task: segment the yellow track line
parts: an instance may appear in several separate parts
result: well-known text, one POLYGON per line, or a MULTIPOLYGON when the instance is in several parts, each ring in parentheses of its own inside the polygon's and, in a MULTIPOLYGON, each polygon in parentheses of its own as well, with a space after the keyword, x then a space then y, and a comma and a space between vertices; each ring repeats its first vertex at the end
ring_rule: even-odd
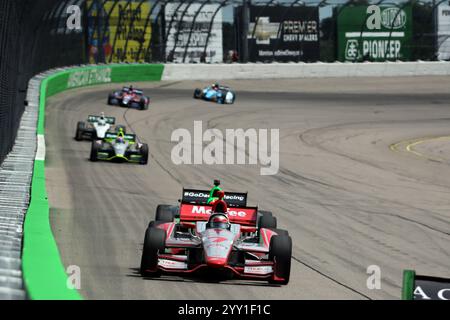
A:
POLYGON ((433 161, 440 162, 444 162, 448 161, 448 160, 441 158, 436 158, 428 156, 415 150, 414 147, 418 145, 426 142, 444 140, 450 140, 450 136, 441 136, 439 137, 430 137, 422 138, 411 140, 407 140, 398 142, 389 146, 390 150, 396 152, 400 152, 399 147, 400 145, 405 144, 406 144, 405 150, 408 152, 412 153, 417 156, 433 161))

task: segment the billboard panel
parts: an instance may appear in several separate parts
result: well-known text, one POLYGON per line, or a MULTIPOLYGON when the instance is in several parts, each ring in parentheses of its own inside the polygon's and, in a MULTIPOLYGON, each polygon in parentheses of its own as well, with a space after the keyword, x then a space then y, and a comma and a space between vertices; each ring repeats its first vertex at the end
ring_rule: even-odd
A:
POLYGON ((293 61, 319 61, 319 13, 317 7, 258 6, 250 6, 250 20, 247 40, 248 38, 249 58, 250 61, 278 61, 282 62, 293 61))
POLYGON ((412 19, 412 11, 411 6, 407 6, 399 8, 394 6, 358 5, 358 6, 345 7, 340 12, 337 18, 338 28, 338 59, 341 61, 360 61, 364 60, 375 61, 398 60, 409 60, 411 55, 412 19))
POLYGON ((167 41, 166 42, 166 56, 168 61, 177 62, 198 62, 219 63, 223 62, 223 41, 222 28, 223 14, 222 9, 219 4, 181 3, 167 3, 165 7, 165 17, 167 41))
POLYGON ((103 51, 105 62, 144 62, 146 53, 150 43, 152 30, 151 25, 147 20, 151 9, 151 4, 146 2, 142 3, 138 2, 120 1, 88 1, 87 5, 90 10, 88 13, 88 33, 89 61, 94 64, 99 58, 99 53, 103 51))
POLYGON ((437 42, 437 56, 438 60, 450 60, 450 6, 446 5, 441 5, 443 6, 438 6, 437 21, 437 33, 438 37, 437 42))
POLYGON ((450 300, 450 278, 445 278, 433 276, 421 275, 417 275, 414 270, 403 270, 402 300, 450 300))

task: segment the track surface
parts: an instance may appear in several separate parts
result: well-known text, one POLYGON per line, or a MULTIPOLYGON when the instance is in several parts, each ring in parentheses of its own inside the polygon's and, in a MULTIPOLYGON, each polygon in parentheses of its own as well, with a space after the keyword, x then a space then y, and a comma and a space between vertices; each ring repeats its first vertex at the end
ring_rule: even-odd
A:
POLYGON ((450 132, 450 79, 446 77, 422 78, 231 81, 225 83, 237 89, 238 96, 234 106, 222 106, 192 99, 192 90, 203 83, 194 82, 141 84, 152 97, 152 105, 148 111, 129 110, 105 105, 107 93, 118 86, 110 85, 67 92, 50 99, 46 114, 47 185, 51 207, 51 223, 65 266, 78 265, 81 269, 81 293, 88 299, 395 299, 400 297, 402 269, 411 268, 422 274, 450 277, 450 163, 432 161, 408 152, 401 143, 390 149, 394 143, 431 136, 448 136, 450 132), (281 227, 289 230, 294 242, 291 282, 285 287, 270 286, 264 282, 232 281, 216 283, 206 279, 163 277, 157 280, 141 278, 138 273, 144 231, 159 203, 175 204, 183 187, 207 188, 214 178, 220 178, 226 190, 249 191, 249 203, 274 212, 281 227), (175 166, 171 160, 171 132, 178 128, 188 128, 192 133, 194 120, 203 120, 203 128, 280 128, 280 170, 276 176, 260 176, 258 166, 232 165, 225 166, 189 165, 175 166), (150 147, 151 156, 149 166, 88 162, 90 143, 73 141, 76 122, 101 111, 116 117, 118 122, 129 125, 150 147), (368 265, 378 265, 381 269, 381 290, 369 290, 366 286, 368 265))

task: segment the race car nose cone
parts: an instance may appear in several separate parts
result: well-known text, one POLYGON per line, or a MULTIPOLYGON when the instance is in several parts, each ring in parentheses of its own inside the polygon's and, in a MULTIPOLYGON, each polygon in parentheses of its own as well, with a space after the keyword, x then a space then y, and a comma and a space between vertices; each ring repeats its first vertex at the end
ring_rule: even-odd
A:
POLYGON ((212 268, 221 268, 225 266, 227 261, 227 259, 226 258, 222 258, 210 257, 212 258, 207 258, 206 261, 207 266, 208 266, 212 268))

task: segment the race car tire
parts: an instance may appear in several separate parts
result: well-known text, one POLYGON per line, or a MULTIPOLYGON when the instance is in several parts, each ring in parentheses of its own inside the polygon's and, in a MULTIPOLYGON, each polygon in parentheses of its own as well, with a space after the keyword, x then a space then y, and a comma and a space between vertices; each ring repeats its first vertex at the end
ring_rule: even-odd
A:
POLYGON ((142 255, 141 259, 140 272, 142 276, 151 277, 159 277, 161 273, 160 274, 160 270, 157 270, 158 260, 158 252, 164 250, 165 246, 166 236, 166 232, 162 229, 152 227, 147 229, 145 235, 142 255), (149 269, 155 271, 148 271, 149 269))
POLYGON ((273 229, 277 228, 277 218, 270 215, 266 214, 261 216, 260 216, 258 225, 259 229, 264 228, 269 228, 267 229, 275 228, 273 229))
POLYGON ((148 109, 148 105, 146 103, 144 98, 141 98, 139 105, 140 109, 140 110, 144 110, 148 109))
POLYGON ((96 162, 98 159, 97 155, 100 147, 95 141, 93 141, 91 147, 90 157, 90 161, 96 162))
POLYGON ((200 99, 201 97, 202 90, 198 88, 196 88, 194 92, 193 97, 195 99, 200 99))
POLYGON ((79 121, 77 124, 77 126, 75 138, 77 141, 81 141, 83 138, 83 132, 85 128, 85 123, 83 121, 79 121))
POLYGON ((258 212, 262 215, 266 215, 273 216, 272 212, 270 211, 262 210, 258 210, 258 212))
POLYGON ((140 164, 145 165, 149 162, 148 161, 149 149, 148 144, 144 143, 141 147, 140 149, 141 157, 140 164))
POLYGON ((150 221, 148 225, 148 229, 149 228, 160 226, 159 225, 164 223, 165 222, 155 221, 150 221))
POLYGON ((276 277, 283 278, 283 280, 279 280, 273 278, 269 280, 270 283, 281 284, 288 284, 290 276, 291 263, 292 251, 292 240, 290 236, 282 235, 272 236, 270 243, 269 252, 269 259, 274 262, 274 274, 276 277))
POLYGON ((283 236, 288 236, 289 234, 287 230, 274 228, 270 228, 270 230, 275 232, 278 234, 276 235, 283 236))
POLYGON ((156 222, 162 222, 166 223, 167 222, 171 222, 174 220, 174 216, 175 216, 171 205, 166 205, 162 204, 164 205, 158 205, 156 210, 155 219, 156 222))
POLYGON ((118 100, 117 99, 114 95, 115 94, 109 94, 107 102, 108 105, 113 105, 118 104, 118 100))

